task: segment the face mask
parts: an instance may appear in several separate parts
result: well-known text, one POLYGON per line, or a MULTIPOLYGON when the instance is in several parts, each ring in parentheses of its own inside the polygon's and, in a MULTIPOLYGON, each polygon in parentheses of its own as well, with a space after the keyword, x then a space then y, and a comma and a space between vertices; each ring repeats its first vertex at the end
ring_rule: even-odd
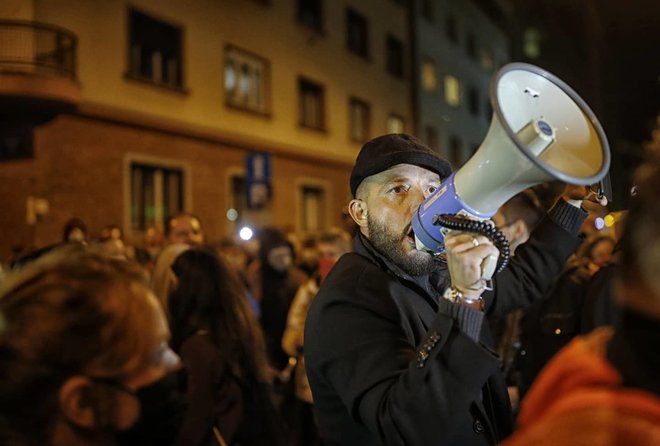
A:
POLYGON ((159 380, 132 393, 140 402, 140 417, 128 430, 117 432, 117 444, 122 445, 156 445, 171 444, 175 441, 185 413, 185 404, 183 396, 178 389, 178 372, 170 372, 159 380))
POLYGON ((268 264, 276 271, 280 273, 284 273, 288 271, 292 264, 292 256, 290 248, 285 246, 280 246, 269 251, 267 258, 268 264))
POLYGON ((326 257, 319 257, 319 264, 318 269, 319 275, 321 282, 325 279, 335 264, 336 262, 334 259, 326 257))

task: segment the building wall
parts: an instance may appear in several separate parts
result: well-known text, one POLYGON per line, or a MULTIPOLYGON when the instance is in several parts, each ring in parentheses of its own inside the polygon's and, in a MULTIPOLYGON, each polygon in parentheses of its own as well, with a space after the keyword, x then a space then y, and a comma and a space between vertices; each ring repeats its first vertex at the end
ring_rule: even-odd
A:
POLYGON ((403 42, 406 53, 409 49, 406 7, 394 0, 324 0, 324 21, 321 33, 296 22, 296 0, 269 1, 197 0, 186 2, 175 0, 39 0, 14 0, 0 10, 1 18, 30 19, 66 28, 78 36, 77 75, 83 96, 76 114, 59 117, 35 130, 34 155, 31 159, 0 162, 0 200, 3 204, 0 229, 7 236, 0 238, 0 259, 8 259, 11 249, 37 247, 59 241, 64 223, 73 216, 85 219, 93 236, 106 224, 121 224, 131 242, 142 234, 130 231, 127 160, 149 160, 182 166, 187 180, 186 209, 200 215, 211 241, 216 241, 236 228, 225 217, 229 201, 229 179, 232 173, 243 173, 246 154, 260 150, 272 154, 273 196, 269 209, 248 216, 257 225, 271 224, 294 230, 299 228, 301 205, 297 190, 305 184, 324 188, 326 227, 340 224, 340 211, 349 198, 348 175, 361 143, 349 138, 348 102, 351 95, 367 102, 371 106, 370 137, 385 133, 387 116, 397 114, 410 125, 410 77, 396 78, 386 72, 386 36, 391 34, 403 42), (183 29, 183 91, 168 89, 127 78, 129 52, 128 19, 129 6, 183 29), (265 58, 270 62, 271 111, 265 116, 227 107, 224 94, 224 49, 230 44, 265 58), (325 86, 326 127, 322 132, 299 126, 298 79, 301 75, 325 86), (367 17, 369 30, 369 57, 361 58, 346 49, 346 11, 348 7, 367 17), (28 197, 44 199, 50 208, 35 222, 27 223, 28 197))
POLYGON ((437 75, 437 90, 427 92, 421 85, 418 91, 420 108, 419 134, 423 136, 427 125, 438 129, 440 154, 449 157, 450 138, 456 135, 462 142, 462 152, 460 158, 460 164, 468 159, 484 138, 491 122, 491 111, 489 107, 489 91, 491 78, 497 69, 509 61, 508 39, 504 31, 499 26, 471 1, 445 0, 431 0, 433 15, 431 20, 423 16, 422 1, 417 0, 416 9, 417 35, 417 64, 421 67, 423 59, 429 59, 435 62, 437 75), (450 106, 445 99, 444 79, 445 75, 452 75, 459 79, 461 86, 461 104, 457 107, 450 106), (474 86, 478 93, 478 114, 474 115, 469 112, 467 90, 470 85, 474 86), (447 34, 447 18, 450 14, 455 17, 458 37, 457 42, 450 41, 447 34), (469 56, 466 48, 467 34, 474 33, 477 53, 475 59, 469 56), (484 68, 481 61, 482 53, 486 47, 492 51, 494 65, 492 69, 484 68))
MULTIPOLYGON (((81 218, 88 224, 91 234, 96 234, 106 224, 119 224, 125 228, 130 241, 140 242, 139 233, 130 232, 130 219, 126 211, 129 201, 127 186, 127 161, 132 160, 147 160, 158 163, 169 163, 184 167, 187 183, 186 209, 195 212, 202 220, 209 242, 216 242, 227 234, 231 226, 226 217, 228 206, 228 181, 231 173, 244 170, 245 149, 204 138, 176 135, 156 129, 112 123, 84 116, 67 116, 59 118, 35 132, 35 159, 4 163, 0 169, 0 196, 3 202, 0 224, 5 235, 0 238, 0 251, 5 259, 14 247, 43 246, 60 241, 64 223, 73 216, 81 218), (49 201, 49 211, 33 225, 26 224, 26 203, 30 196, 49 201)), ((255 217, 283 228, 297 229, 296 188, 307 179, 311 178, 327 187, 328 226, 340 226, 341 211, 349 196, 347 168, 343 165, 334 163, 310 163, 307 159, 277 154, 273 159, 273 189, 272 210, 255 217)))

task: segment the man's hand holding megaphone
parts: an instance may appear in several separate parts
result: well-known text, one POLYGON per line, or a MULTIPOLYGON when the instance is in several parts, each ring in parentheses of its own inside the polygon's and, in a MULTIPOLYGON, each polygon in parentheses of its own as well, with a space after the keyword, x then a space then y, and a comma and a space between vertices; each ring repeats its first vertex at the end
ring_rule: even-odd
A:
MULTIPOLYGON (((478 234, 452 230, 445 235, 446 260, 451 279, 451 285, 461 296, 467 302, 480 300, 481 294, 485 291, 487 283, 491 278, 499 255, 499 251, 488 237, 478 234)), ((567 185, 561 197, 578 208, 584 200, 592 201, 603 206, 607 206, 607 198, 598 194, 586 186, 567 185)))

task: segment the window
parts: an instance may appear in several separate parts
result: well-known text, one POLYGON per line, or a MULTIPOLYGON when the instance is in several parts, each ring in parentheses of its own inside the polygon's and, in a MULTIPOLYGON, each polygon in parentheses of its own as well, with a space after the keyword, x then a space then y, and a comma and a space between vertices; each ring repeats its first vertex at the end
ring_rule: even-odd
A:
POLYGON ((462 142, 460 138, 455 135, 451 135, 449 142, 449 158, 450 162, 454 168, 459 167, 462 163, 462 142))
POLYGON ((0 161, 27 158, 33 157, 33 144, 34 140, 33 133, 33 129, 29 127, 12 125, 4 128, 2 133, 0 136, 0 161))
POLYGON ((445 75, 444 79, 445 99, 448 104, 453 107, 458 107, 461 102, 461 98, 460 83, 458 79, 454 76, 450 75, 445 75))
POLYGON ((468 88, 467 101, 468 109, 471 114, 475 116, 479 115, 479 95, 478 90, 472 86, 468 88))
POLYGON ((427 126, 425 129, 425 141, 428 146, 432 149, 437 151, 439 148, 439 141, 438 132, 436 128, 432 126, 427 126))
POLYGON ((494 68, 494 57, 493 52, 491 48, 484 48, 482 49, 481 58, 481 64, 484 69, 488 71, 492 71, 494 68))
POLYGON ((300 126, 322 130, 325 128, 324 103, 324 86, 305 79, 299 79, 300 121, 300 126))
POLYGON ((423 0, 422 3, 422 16, 426 19, 432 22, 434 19, 434 13, 433 0, 423 0))
POLYGON ((477 57, 477 49, 476 38, 474 34, 469 32, 466 38, 466 49, 468 56, 472 58, 472 59, 476 59, 477 57))
POLYGON ((299 22, 306 26, 318 31, 322 30, 323 23, 322 0, 297 0, 297 18, 299 22))
POLYGON ((158 223, 162 224, 168 217, 184 210, 183 193, 183 171, 179 169, 166 168, 138 163, 130 163, 130 181, 131 225, 134 230, 145 230, 151 225, 158 223))
POLYGON ((400 40, 392 36, 388 36, 386 43, 387 52, 386 57, 387 71, 391 74, 399 78, 403 78, 404 74, 404 68, 403 45, 400 40))
POLYGON ((369 138, 370 122, 370 107, 368 103, 356 98, 350 98, 349 103, 349 119, 350 139, 357 142, 364 142, 369 138))
POLYGON ((352 52, 364 58, 368 57, 368 27, 366 18, 360 14, 348 8, 346 17, 347 29, 347 48, 352 52))
POLYGON ((268 88, 269 84, 270 70, 268 62, 262 58, 229 45, 225 50, 225 67, 224 80, 226 100, 227 104, 240 108, 260 113, 267 113, 269 95, 268 88))
POLYGON ((386 125, 387 133, 404 133, 405 129, 405 126, 403 118, 394 114, 392 114, 388 117, 386 125))
POLYGON ((524 31, 523 40, 523 51, 526 57, 533 59, 538 59, 540 55, 541 49, 541 34, 537 29, 529 28, 524 31))
POLYGON ((325 192, 321 187, 317 186, 304 185, 300 189, 300 201, 301 205, 300 220, 300 230, 304 232, 318 232, 324 229, 326 217, 325 212, 325 192))
POLYGON ((493 110, 492 105, 489 97, 485 102, 485 113, 484 115, 486 119, 486 121, 490 123, 493 114, 493 110))
POLYGON ((246 181, 244 175, 232 175, 230 178, 230 194, 227 213, 227 218, 229 220, 237 225, 241 223, 245 217, 245 215, 247 208, 247 198, 246 181))
POLYGON ((181 29, 165 22, 156 19, 130 8, 129 13, 129 36, 130 54, 128 72, 128 76, 153 83, 159 85, 178 88, 182 88, 183 82, 182 49, 182 33, 181 29))
POLYGON ((449 14, 446 19, 446 33, 449 40, 455 43, 458 42, 458 27, 456 18, 453 14, 449 14))
POLYGON ((422 62, 421 77, 422 75, 422 85, 425 91, 437 91, 437 79, 436 66, 434 60, 427 59, 422 62))

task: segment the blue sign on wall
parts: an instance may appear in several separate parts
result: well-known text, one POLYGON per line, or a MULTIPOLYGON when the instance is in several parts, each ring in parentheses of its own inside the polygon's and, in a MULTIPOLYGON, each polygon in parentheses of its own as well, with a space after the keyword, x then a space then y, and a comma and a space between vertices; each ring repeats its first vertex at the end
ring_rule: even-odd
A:
POLYGON ((266 153, 253 153, 246 156, 246 181, 247 207, 250 209, 260 209, 266 206, 270 200, 272 188, 271 177, 271 156, 266 153))

